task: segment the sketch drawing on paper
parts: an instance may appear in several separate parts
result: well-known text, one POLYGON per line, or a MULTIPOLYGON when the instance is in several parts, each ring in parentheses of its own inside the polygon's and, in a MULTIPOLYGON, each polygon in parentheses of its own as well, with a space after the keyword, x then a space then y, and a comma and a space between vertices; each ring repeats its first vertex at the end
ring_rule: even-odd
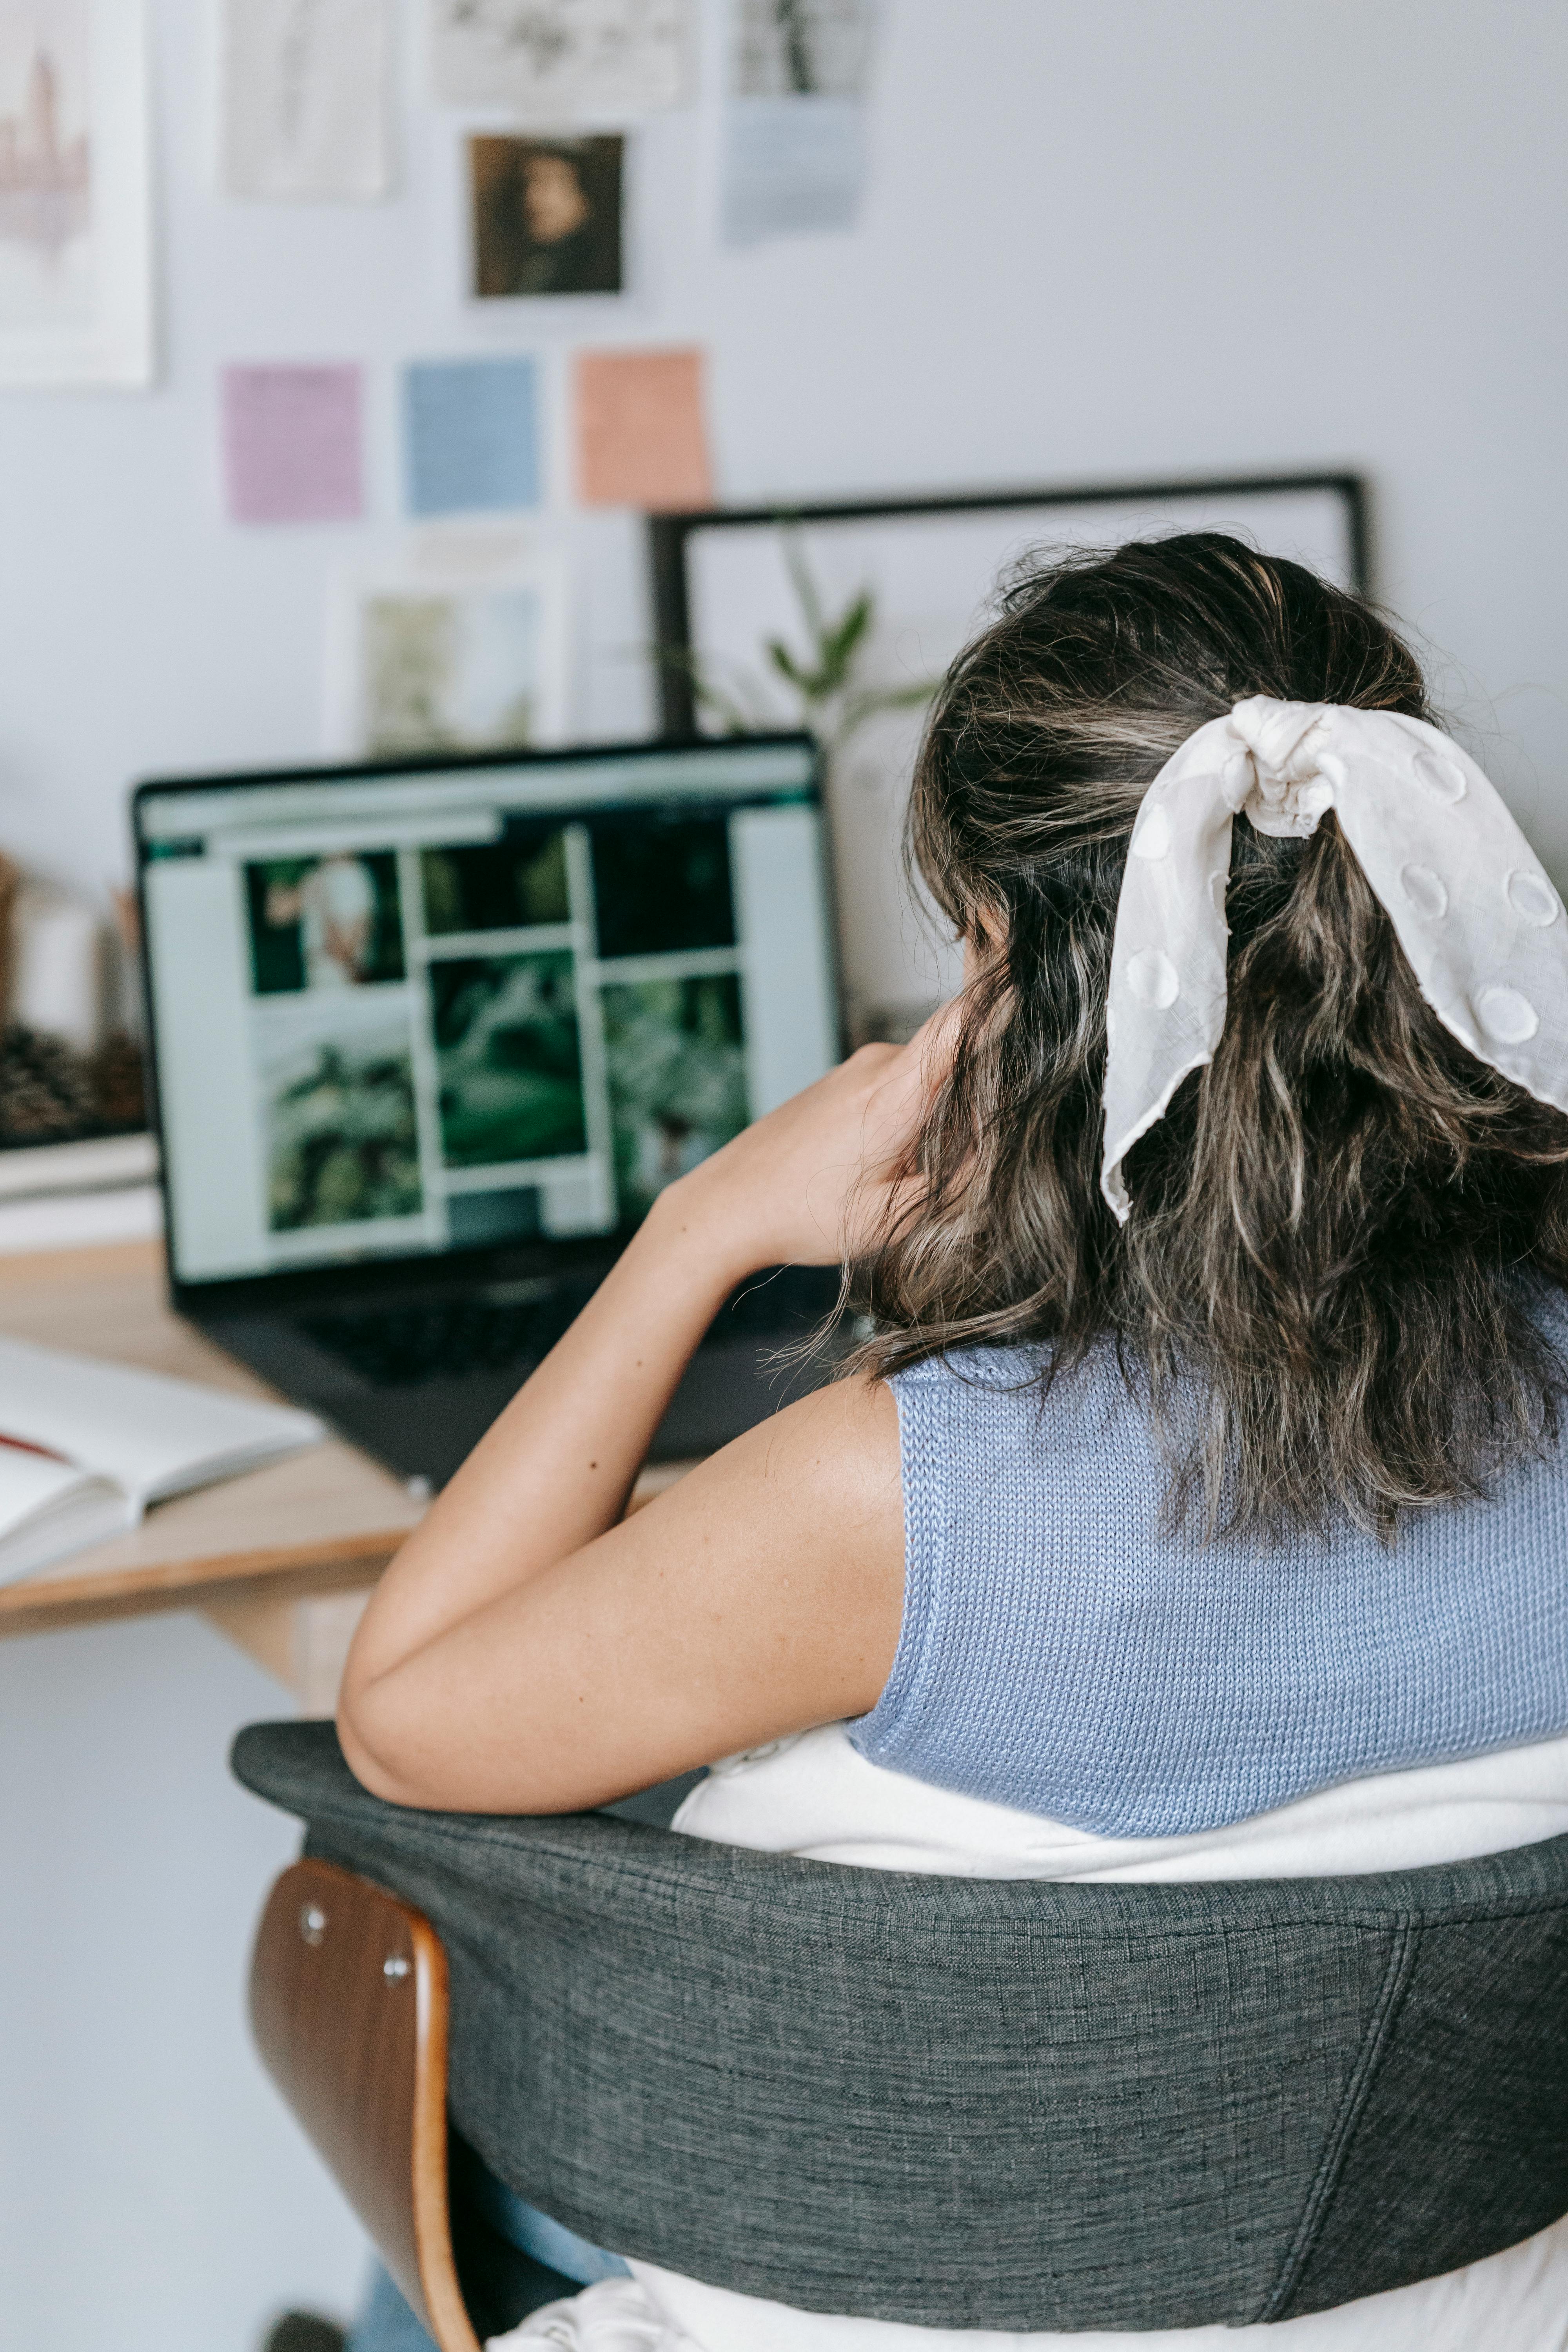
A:
POLYGON ((387 194, 391 179, 389 110, 392 30, 387 0, 226 0, 224 16, 224 177, 228 193, 240 198, 308 201, 372 201, 387 194))
POLYGON ((871 0, 737 0, 731 21, 721 219, 726 241, 743 246, 767 237, 851 229, 858 217, 865 176, 863 105, 869 77, 875 22, 871 0))
POLYGON ((765 98, 812 96, 857 99, 865 93, 873 30, 870 0, 739 0, 734 21, 733 91, 738 96, 765 98))
POLYGON ((84 239, 91 216, 91 159, 86 105, 89 51, 86 0, 51 0, 51 5, 0 10, 0 235, 5 247, 22 247, 32 258, 40 280, 40 297, 47 301, 51 278, 58 286, 68 248, 84 239))
POLYGON ((689 92, 691 0, 432 0, 433 78, 437 97, 453 103, 509 105, 533 121, 557 126, 596 116, 630 117, 681 104, 689 92))
POLYGON ((151 373, 151 311, 143 32, 138 0, 0 0, 0 383, 145 383, 151 373))

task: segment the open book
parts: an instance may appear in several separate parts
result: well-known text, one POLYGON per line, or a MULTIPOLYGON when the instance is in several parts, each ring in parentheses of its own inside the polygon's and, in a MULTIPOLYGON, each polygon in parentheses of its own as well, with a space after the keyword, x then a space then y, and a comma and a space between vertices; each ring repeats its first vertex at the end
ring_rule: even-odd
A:
POLYGON ((151 1372, 0 1337, 0 1582, 14 1581, 76 1550, 135 1527, 149 1505, 269 1462, 321 1440, 323 1428, 312 1415, 151 1372))

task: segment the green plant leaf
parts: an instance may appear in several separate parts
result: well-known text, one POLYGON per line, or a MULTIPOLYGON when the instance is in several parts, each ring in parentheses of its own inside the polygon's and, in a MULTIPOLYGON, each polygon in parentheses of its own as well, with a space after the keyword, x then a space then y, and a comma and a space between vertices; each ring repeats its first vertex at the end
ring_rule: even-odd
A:
POLYGON ((689 681, 695 705, 717 717, 729 735, 742 735, 771 731, 780 723, 778 711, 768 709, 757 692, 755 683, 738 667, 729 685, 689 646, 661 642, 651 646, 652 656, 661 667, 685 676, 689 681))
POLYGON ((717 688, 700 681, 694 683, 694 698, 700 708, 710 709, 721 720, 726 733, 732 736, 742 736, 765 731, 765 722, 760 725, 756 717, 717 688))
POLYGON ((820 647, 827 625, 819 593, 795 528, 781 526, 782 548, 787 570, 809 635, 815 646, 820 647))
POLYGON ((853 601, 827 637, 825 651, 839 667, 841 674, 847 670, 855 651, 865 636, 871 624, 875 609, 874 593, 868 588, 862 591, 853 601))
POLYGON ((790 648, 781 640, 774 638, 765 640, 765 651, 774 669, 802 694, 809 694, 812 690, 815 674, 803 670, 790 648))

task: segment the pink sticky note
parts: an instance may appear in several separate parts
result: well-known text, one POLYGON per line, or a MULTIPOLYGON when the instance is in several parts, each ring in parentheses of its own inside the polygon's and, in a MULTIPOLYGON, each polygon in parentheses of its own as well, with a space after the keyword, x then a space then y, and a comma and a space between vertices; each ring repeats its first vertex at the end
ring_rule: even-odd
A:
POLYGON ((363 512, 361 418, 362 371, 357 364, 324 365, 233 365, 224 370, 222 390, 224 441, 229 511, 234 521, 249 523, 354 520, 363 512))

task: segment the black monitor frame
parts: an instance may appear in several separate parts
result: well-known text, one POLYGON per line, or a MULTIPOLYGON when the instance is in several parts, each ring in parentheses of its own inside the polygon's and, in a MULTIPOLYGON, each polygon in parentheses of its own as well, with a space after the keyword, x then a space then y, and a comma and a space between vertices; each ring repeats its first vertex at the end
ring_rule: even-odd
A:
POLYGON ((1371 551, 1368 489, 1364 478, 1352 471, 1327 471, 991 489, 822 503, 775 502, 770 505, 672 512, 649 516, 647 547, 659 678, 661 720, 667 738, 689 740, 700 732, 693 688, 691 622, 688 551, 692 540, 702 533, 769 524, 784 526, 940 516, 1010 509, 1071 508, 1091 503, 1156 505, 1178 499, 1215 499, 1320 491, 1333 492, 1345 501, 1354 586, 1364 594, 1370 586, 1371 551))

